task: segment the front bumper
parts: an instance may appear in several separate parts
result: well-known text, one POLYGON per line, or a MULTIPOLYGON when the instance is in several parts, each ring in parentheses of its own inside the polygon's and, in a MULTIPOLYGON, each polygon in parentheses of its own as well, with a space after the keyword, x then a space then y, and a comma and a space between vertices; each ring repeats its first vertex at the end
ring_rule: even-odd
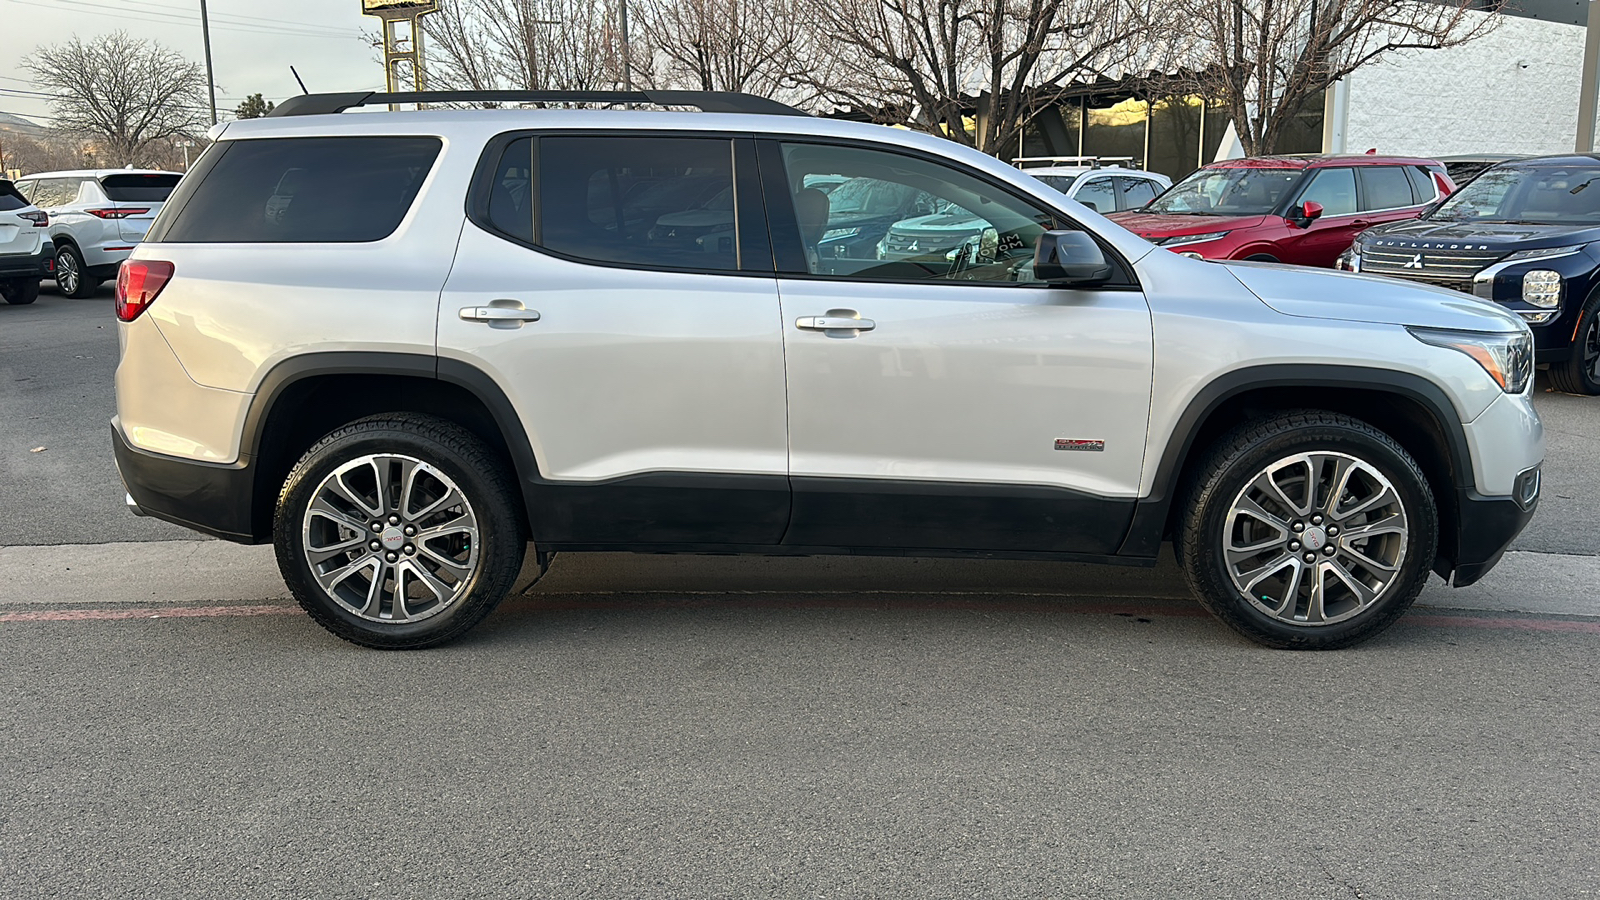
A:
POLYGON ((1456 498, 1457 512, 1453 554, 1441 554, 1435 570, 1455 587, 1463 587, 1477 582, 1497 564, 1513 540, 1521 533, 1536 512, 1539 471, 1537 467, 1531 471, 1535 480, 1533 497, 1525 505, 1510 497, 1486 497, 1469 490, 1458 490, 1456 498), (1447 559, 1447 555, 1454 555, 1454 560, 1447 559))
POLYGON ((112 426, 112 439, 115 461, 127 493, 127 504, 136 515, 145 515, 184 526, 215 537, 239 543, 263 543, 266 536, 257 537, 252 518, 254 471, 247 460, 231 465, 199 462, 151 453, 131 447, 118 428, 112 426))

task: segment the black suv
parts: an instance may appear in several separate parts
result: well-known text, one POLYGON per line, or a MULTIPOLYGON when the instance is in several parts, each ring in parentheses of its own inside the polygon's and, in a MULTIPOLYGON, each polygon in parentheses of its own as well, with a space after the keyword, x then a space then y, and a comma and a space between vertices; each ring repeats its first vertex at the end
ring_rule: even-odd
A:
POLYGON ((1548 363, 1554 387, 1570 393, 1600 394, 1600 154, 1533 158, 1502 163, 1487 170, 1418 218, 1363 231, 1338 267, 1360 272, 1405 278, 1465 292, 1496 302, 1519 314, 1532 328, 1538 363, 1548 363))

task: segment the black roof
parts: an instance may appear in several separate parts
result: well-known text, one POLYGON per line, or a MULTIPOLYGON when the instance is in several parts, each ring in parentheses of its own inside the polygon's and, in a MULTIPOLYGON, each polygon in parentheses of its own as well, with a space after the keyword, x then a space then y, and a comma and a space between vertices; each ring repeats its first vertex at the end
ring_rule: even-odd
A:
POLYGON ((539 91, 502 90, 498 91, 458 91, 391 93, 362 92, 310 94, 291 97, 276 106, 267 116, 280 117, 339 113, 358 106, 403 103, 554 103, 641 104, 660 106, 690 106, 709 112, 806 116, 805 112, 768 98, 734 92, 659 90, 637 91, 539 91))

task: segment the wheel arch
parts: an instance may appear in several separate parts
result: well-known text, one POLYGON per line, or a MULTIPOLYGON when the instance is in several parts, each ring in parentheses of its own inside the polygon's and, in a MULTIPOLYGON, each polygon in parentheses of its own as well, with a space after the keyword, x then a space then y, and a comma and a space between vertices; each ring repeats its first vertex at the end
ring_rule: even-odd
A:
POLYGON ((384 352, 344 351, 309 354, 282 362, 266 374, 247 412, 241 440, 241 452, 253 469, 250 521, 253 538, 260 540, 270 537, 277 496, 290 469, 310 445, 339 426, 367 416, 396 412, 423 413, 451 421, 483 440, 511 470, 525 496, 520 513, 527 528, 526 486, 537 471, 533 453, 509 400, 490 376, 468 364, 427 355, 384 352))
POLYGON ((1447 572, 1453 569, 1458 553, 1458 494, 1473 487, 1470 451, 1455 408, 1441 388, 1421 377, 1407 373, 1353 366, 1285 364, 1242 369, 1222 375, 1199 392, 1180 417, 1158 462, 1150 494, 1139 502, 1120 555, 1154 556, 1163 540, 1173 534, 1178 514, 1174 498, 1199 466, 1205 447, 1238 424, 1283 410, 1314 409, 1345 414, 1361 420, 1392 436, 1422 467, 1439 508, 1440 524, 1436 571, 1447 572))

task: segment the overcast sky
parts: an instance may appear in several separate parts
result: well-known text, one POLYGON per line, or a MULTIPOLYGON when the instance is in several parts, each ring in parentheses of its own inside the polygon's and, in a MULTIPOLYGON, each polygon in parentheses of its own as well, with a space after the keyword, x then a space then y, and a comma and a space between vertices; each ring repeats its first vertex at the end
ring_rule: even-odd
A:
MULTIPOLYGON (((361 37, 364 31, 376 37, 378 20, 360 15, 360 0, 208 0, 219 114, 231 111, 247 94, 260 93, 274 102, 300 92, 288 68, 293 64, 312 92, 383 89, 383 70, 376 51, 361 37)), ((37 47, 61 42, 74 35, 85 38, 122 29, 137 38, 154 39, 199 63, 205 62, 198 0, 0 0, 0 111, 22 115, 45 124, 51 109, 22 63, 37 47)))

